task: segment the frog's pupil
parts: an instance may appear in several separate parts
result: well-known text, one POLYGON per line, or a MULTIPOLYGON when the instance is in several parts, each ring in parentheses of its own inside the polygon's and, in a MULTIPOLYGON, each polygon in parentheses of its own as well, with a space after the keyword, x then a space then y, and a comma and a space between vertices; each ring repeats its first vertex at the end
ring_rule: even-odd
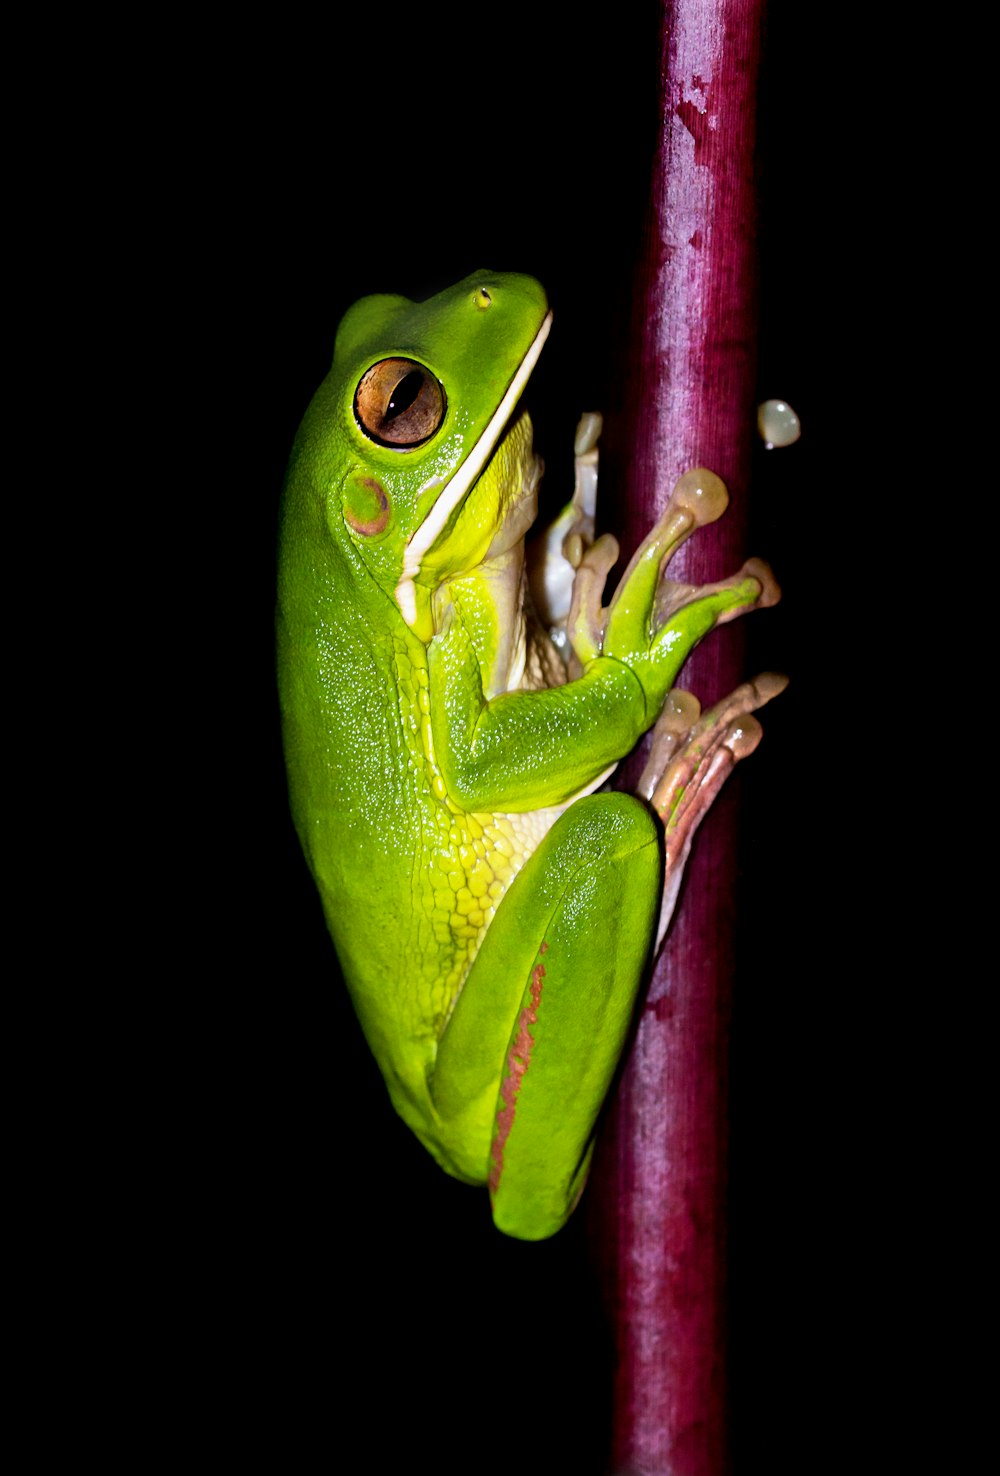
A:
POLYGON ((388 423, 408 410, 417 398, 423 385, 424 377, 420 371, 414 370, 403 377, 392 392, 383 420, 383 424, 388 423))

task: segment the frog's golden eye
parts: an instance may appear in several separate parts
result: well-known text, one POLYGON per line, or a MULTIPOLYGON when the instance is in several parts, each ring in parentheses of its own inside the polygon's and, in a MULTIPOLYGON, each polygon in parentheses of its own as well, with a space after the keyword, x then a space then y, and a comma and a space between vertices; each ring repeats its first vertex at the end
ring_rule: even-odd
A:
POLYGON ((446 404, 444 392, 438 380, 425 366, 406 358, 389 358, 376 363, 363 376, 355 392, 354 406, 355 414, 362 431, 376 443, 399 449, 410 449, 423 443, 437 431, 444 418, 446 404))

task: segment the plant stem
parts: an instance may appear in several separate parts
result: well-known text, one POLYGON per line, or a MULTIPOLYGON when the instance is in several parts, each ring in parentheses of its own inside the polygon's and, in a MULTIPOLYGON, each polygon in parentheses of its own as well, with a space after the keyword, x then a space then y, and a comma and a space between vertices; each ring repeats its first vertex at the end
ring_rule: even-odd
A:
MULTIPOLYGON (((727 1059, 736 867, 734 792, 725 792, 696 840, 680 904, 639 1017, 632 1052, 600 1147, 590 1208, 615 1322, 619 1357, 614 1396, 614 1471, 646 1476, 721 1476, 729 1470, 725 1352, 725 1214, 727 1135, 727 1059)), ((691 466, 706 465, 724 478, 732 497, 726 516, 688 542, 671 566, 671 577, 698 584, 731 573, 743 560, 755 384, 756 292, 754 137, 762 0, 663 0, 659 133, 654 152, 647 223, 633 285, 631 337, 619 377, 620 402, 610 415, 602 467, 616 486, 629 488, 629 525, 623 530, 626 549, 632 549, 657 516, 678 476, 691 466)), ((694 655, 680 678, 708 706, 745 677, 738 624, 711 636, 694 655)), ((634 762, 623 773, 623 788, 637 772, 634 762)))

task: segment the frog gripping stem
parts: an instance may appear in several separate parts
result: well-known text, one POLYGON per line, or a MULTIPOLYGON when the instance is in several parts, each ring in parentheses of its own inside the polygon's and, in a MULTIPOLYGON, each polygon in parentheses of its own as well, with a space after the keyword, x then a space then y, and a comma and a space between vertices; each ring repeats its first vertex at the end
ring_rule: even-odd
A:
POLYGON ((751 714, 785 690, 788 678, 778 673, 765 673, 745 683, 703 715, 696 697, 674 688, 653 732, 650 753, 638 785, 638 793, 649 802, 664 824, 664 888, 655 947, 659 949, 673 913, 694 835, 736 763, 754 752, 762 736, 761 724, 751 714))

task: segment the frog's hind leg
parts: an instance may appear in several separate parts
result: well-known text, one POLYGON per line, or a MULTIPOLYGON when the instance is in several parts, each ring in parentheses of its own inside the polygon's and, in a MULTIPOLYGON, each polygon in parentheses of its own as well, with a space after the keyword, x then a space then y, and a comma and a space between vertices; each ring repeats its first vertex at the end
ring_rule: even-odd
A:
POLYGON ((655 923, 661 866, 658 827, 647 809, 632 797, 614 794, 588 797, 574 804, 557 822, 514 881, 492 923, 440 1044, 433 1091, 438 1112, 486 1156, 494 1219, 501 1230, 526 1240, 554 1234, 570 1214, 582 1189, 590 1159, 595 1122, 624 1044, 655 923))

